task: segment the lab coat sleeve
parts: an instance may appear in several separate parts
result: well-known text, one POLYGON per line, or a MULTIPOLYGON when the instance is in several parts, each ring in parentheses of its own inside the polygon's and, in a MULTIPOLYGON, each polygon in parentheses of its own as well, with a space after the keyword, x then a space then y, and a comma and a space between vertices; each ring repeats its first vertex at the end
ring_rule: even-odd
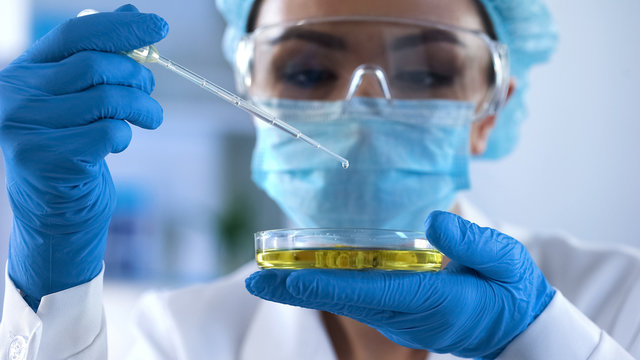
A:
POLYGON ((0 324, 0 359, 27 359, 31 360, 44 359, 107 359, 107 342, 106 325, 102 301, 103 271, 89 282, 43 297, 36 314, 26 303, 8 275, 5 275, 5 293, 2 322, 0 324))
POLYGON ((529 327, 512 341, 502 353, 498 356, 497 360, 509 360, 513 359, 524 360, 557 359, 570 360, 633 360, 634 358, 620 345, 604 331, 597 326, 570 302, 564 296, 561 292, 557 291, 553 299, 547 307, 529 327))

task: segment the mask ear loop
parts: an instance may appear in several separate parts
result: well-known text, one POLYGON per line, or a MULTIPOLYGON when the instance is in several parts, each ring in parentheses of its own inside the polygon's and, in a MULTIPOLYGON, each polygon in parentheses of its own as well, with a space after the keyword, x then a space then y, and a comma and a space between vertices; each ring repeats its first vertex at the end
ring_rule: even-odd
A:
POLYGON ((342 109, 341 114, 344 115, 352 100, 355 93, 362 83, 365 75, 369 74, 374 76, 383 93, 388 105, 392 105, 392 99, 386 75, 384 71, 380 66, 369 64, 364 64, 357 67, 352 74, 348 91, 342 109))

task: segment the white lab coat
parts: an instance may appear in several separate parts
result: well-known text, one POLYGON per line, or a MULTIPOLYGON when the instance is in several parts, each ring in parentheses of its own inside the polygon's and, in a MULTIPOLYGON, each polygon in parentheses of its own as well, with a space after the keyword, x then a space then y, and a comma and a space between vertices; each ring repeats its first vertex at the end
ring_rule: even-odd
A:
MULTIPOLYGON (((551 284, 559 291, 542 314, 505 349, 498 359, 622 360, 640 356, 640 252, 633 249, 581 244, 563 235, 536 235, 490 223, 464 200, 460 205, 463 216, 479 224, 500 229, 524 242, 551 284)), ((231 359, 326 360, 337 359, 318 312, 264 301, 250 295, 244 288, 244 278, 258 268, 250 264, 221 280, 174 291, 157 292, 144 296, 136 311, 137 342, 131 352, 131 359, 231 359)), ((105 359, 107 355, 105 319, 102 304, 102 273, 88 283, 44 297, 36 314, 28 307, 8 277, 5 293, 4 316, 0 329, 0 359, 105 359)), ((429 360, 458 359, 451 355, 430 354, 429 360)))

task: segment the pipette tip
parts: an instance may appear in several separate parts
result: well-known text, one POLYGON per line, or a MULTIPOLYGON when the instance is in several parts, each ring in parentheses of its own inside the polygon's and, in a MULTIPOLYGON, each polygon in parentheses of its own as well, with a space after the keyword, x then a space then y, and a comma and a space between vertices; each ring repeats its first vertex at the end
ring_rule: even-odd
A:
POLYGON ((247 101, 213 83, 185 68, 164 57, 159 55, 156 50, 156 55, 153 60, 186 79, 213 93, 228 102, 250 113, 260 119, 288 133, 296 138, 300 139, 332 156, 339 161, 344 169, 348 169, 350 165, 348 160, 329 150, 314 140, 303 134, 297 129, 247 101))

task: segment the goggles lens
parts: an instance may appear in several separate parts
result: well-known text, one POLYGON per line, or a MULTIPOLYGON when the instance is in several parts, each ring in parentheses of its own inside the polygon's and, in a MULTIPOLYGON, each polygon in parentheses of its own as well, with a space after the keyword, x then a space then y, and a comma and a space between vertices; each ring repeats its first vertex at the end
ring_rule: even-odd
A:
POLYGON ((480 33, 437 24, 421 22, 360 19, 317 19, 294 24, 267 26, 258 29, 244 39, 243 51, 238 54, 240 76, 249 95, 256 98, 278 98, 308 100, 338 100, 348 98, 354 95, 368 97, 389 97, 396 99, 441 99, 467 101, 482 105, 493 100, 496 90, 504 86, 504 74, 499 74, 503 66, 495 62, 501 60, 494 43, 480 33), (363 73, 362 68, 377 70, 363 73))

